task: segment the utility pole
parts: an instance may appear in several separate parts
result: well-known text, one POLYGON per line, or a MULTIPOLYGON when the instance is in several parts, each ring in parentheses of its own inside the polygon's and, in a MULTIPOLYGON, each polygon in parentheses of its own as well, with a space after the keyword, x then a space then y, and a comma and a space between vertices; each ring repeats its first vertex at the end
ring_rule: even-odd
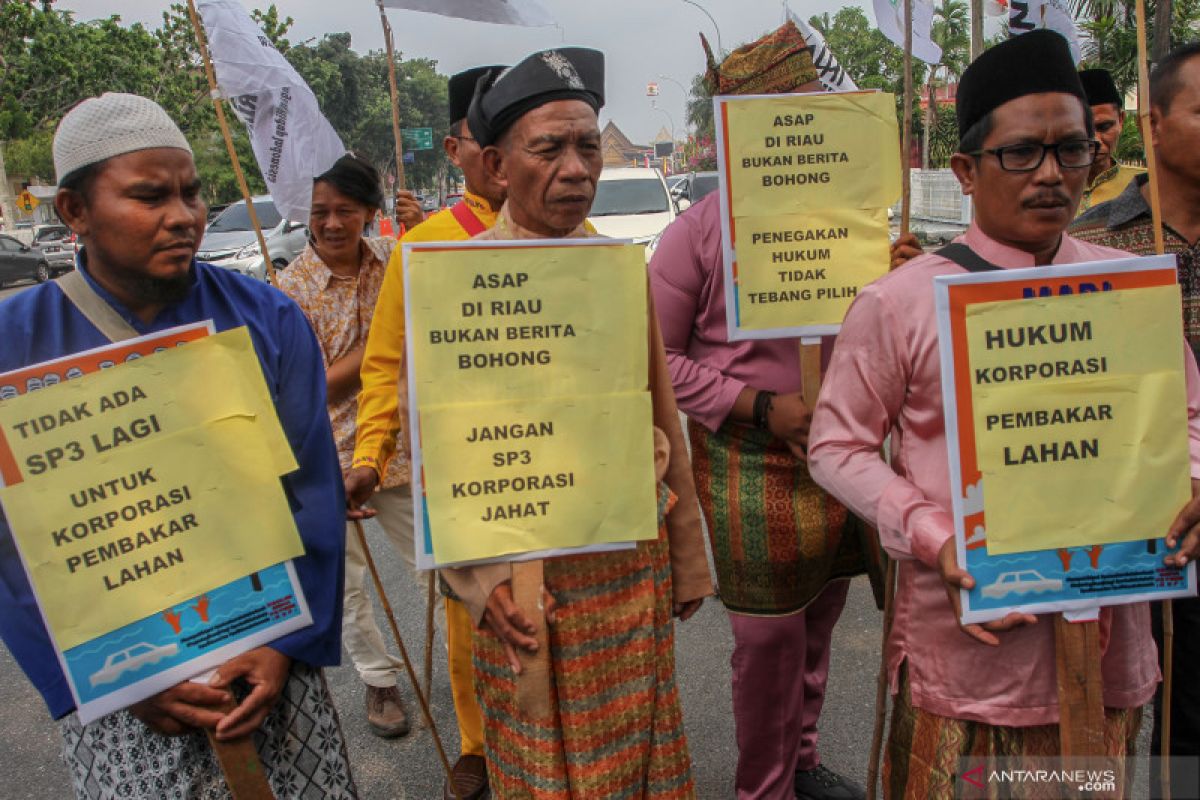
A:
POLYGON ((4 158, 4 142, 0 139, 0 213, 3 217, 3 225, 1 229, 5 231, 12 231, 14 224, 15 202, 10 192, 4 158))
POLYGON ((984 23, 983 0, 971 0, 970 9, 971 38, 970 45, 970 60, 974 61, 983 51, 983 35, 984 23))

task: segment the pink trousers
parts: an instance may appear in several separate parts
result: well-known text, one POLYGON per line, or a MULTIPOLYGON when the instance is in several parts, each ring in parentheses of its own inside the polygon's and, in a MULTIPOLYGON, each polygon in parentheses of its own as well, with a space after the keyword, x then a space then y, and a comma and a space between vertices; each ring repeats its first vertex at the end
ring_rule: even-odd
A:
POLYGON ((811 769, 819 765, 817 724, 824 699, 829 662, 831 633, 845 603, 849 582, 844 580, 831 583, 804 611, 787 616, 763 617, 729 613, 735 645, 732 657, 734 715, 739 755, 735 780, 737 800, 791 800, 794 796, 794 771, 811 769))

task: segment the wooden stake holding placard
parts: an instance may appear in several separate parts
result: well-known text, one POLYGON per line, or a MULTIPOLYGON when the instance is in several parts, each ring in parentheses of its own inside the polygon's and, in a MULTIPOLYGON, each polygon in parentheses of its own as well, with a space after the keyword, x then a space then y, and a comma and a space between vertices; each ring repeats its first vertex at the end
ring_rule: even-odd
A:
POLYGON ((910 230, 911 202, 911 180, 910 157, 912 141, 913 66, 912 61, 912 0, 905 0, 904 7, 905 30, 904 65, 904 98, 901 165, 902 169, 902 198, 900 232, 902 236, 908 234, 910 230))
MULTIPOLYGON (((266 778, 265 772, 252 738, 248 736, 229 742, 221 742, 216 739, 213 730, 206 730, 208 740, 220 767, 233 800, 274 800, 275 796, 266 778)), ((227 715, 237 707, 231 700, 221 711, 227 715)))
POLYGON ((512 589, 514 602, 528 618, 533 621, 538 648, 534 654, 518 651, 522 669, 520 674, 516 677, 517 705, 525 713, 536 720, 546 720, 552 716, 550 651, 546 618, 542 600, 544 580, 543 560, 512 562, 512 589))
POLYGON ((1105 723, 1099 625, 1099 621, 1072 622, 1060 613, 1055 615, 1055 632, 1057 683, 1060 708, 1060 739, 1061 755, 1065 757, 1094 757, 1104 755, 1104 733, 1105 723))

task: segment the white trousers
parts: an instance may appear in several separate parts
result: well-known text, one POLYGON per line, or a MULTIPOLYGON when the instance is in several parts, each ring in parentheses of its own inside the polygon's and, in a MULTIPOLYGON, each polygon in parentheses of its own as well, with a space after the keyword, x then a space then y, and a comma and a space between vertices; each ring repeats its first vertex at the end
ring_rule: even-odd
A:
MULTIPOLYGON (((376 687, 396 686, 403 666, 399 658, 390 654, 376 621, 372 596, 375 587, 366 574, 366 560, 352 524, 347 524, 347 532, 343 618, 343 643, 364 683, 376 687)), ((422 609, 425 605, 427 573, 415 569, 413 530, 413 505, 410 486, 403 485, 377 492, 368 504, 377 511, 375 518, 390 544, 406 563, 419 591, 403 592, 412 598, 418 598, 422 609)), ((419 660, 421 651, 406 642, 410 657, 419 660)), ((378 565, 379 543, 371 541, 372 551, 378 565)), ((375 525, 363 527, 369 541, 375 525)), ((440 620, 441 614, 435 612, 435 618, 440 620)))

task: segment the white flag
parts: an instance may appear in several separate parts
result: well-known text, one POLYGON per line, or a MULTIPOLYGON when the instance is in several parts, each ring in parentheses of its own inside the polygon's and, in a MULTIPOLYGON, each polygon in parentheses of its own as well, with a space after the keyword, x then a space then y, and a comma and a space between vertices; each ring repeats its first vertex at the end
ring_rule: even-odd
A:
POLYGON ((220 91, 226 97, 248 129, 253 149, 266 185, 280 215, 294 222, 308 222, 314 178, 328 170, 346 151, 338 135, 320 110, 315 96, 304 80, 261 32, 238 0, 199 0, 198 9, 203 21, 220 91))
POLYGON ((1064 0, 1011 0, 1009 4, 1009 30, 1011 37, 1041 28, 1052 30, 1060 34, 1067 40, 1074 62, 1078 65, 1081 59, 1081 50, 1078 33, 1073 16, 1070 12, 1064 0))
MULTIPOLYGON (((912 22, 912 52, 913 56, 927 63, 934 64, 940 63, 942 55, 941 49, 932 39, 933 5, 925 0, 912 0, 913 17, 912 22)), ((900 47, 904 47, 905 39, 904 0, 874 0, 874 7, 878 28, 886 37, 900 47)))
POLYGON ((385 7, 439 14, 445 16, 490 23, 537 27, 556 25, 556 21, 538 0, 382 0, 385 7))
POLYGON ((809 25, 791 10, 790 5, 787 9, 787 17, 796 25, 808 46, 820 81, 827 91, 854 91, 858 88, 851 77, 840 65, 829 48, 824 38, 819 31, 809 25))

